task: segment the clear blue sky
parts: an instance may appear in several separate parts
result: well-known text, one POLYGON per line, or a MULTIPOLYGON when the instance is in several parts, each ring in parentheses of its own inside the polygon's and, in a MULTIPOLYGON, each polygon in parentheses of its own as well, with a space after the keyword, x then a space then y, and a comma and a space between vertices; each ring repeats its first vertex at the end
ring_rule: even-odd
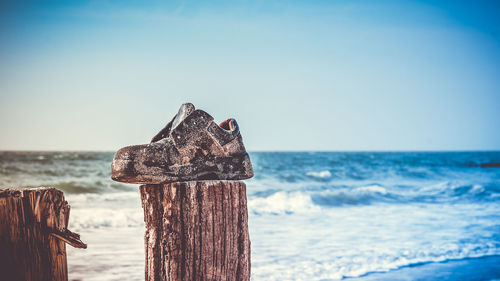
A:
POLYGON ((219 121, 234 116, 238 121, 248 150, 500 150, 500 4, 496 1, 386 1, 272 1, 140 1, 37 1, 20 3, 1 1, 0 9, 0 149, 47 150, 114 150, 129 144, 145 143, 172 118, 181 103, 189 101, 210 113, 219 121))

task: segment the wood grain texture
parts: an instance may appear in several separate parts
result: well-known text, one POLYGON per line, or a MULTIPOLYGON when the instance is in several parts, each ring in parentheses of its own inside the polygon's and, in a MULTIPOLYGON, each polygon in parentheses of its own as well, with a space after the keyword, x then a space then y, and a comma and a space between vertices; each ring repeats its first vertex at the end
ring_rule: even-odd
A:
POLYGON ((146 263, 145 276, 147 281, 172 280, 250 280, 250 242, 248 230, 248 214, 247 209, 246 186, 243 182, 235 181, 191 181, 189 182, 176 182, 158 185, 142 185, 140 188, 146 226, 145 241, 146 263))
POLYGON ((13 281, 22 280, 32 281, 45 280, 68 280, 65 239, 70 241, 72 245, 82 248, 87 246, 79 240, 79 235, 67 230, 70 208, 61 191, 53 188, 42 187, 35 188, 0 189, 0 279, 13 281))

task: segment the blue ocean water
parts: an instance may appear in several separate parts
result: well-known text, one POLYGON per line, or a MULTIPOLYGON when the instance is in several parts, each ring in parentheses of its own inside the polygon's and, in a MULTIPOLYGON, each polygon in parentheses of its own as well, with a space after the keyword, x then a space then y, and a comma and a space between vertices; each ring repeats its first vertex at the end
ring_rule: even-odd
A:
MULTIPOLYGON (((257 152, 250 153, 256 176, 247 181, 250 233, 252 244, 252 280, 335 280, 351 278, 365 280, 442 280, 448 271, 451 280, 492 280, 500 277, 500 168, 482 168, 479 164, 500 162, 500 152, 386 152, 257 152)), ((70 229, 80 233, 89 246, 88 250, 68 249, 70 280, 143 280, 143 215, 139 199, 138 186, 117 183, 110 180, 110 165, 114 153, 84 152, 0 152, 0 187, 52 186, 63 190, 71 206, 70 229)))

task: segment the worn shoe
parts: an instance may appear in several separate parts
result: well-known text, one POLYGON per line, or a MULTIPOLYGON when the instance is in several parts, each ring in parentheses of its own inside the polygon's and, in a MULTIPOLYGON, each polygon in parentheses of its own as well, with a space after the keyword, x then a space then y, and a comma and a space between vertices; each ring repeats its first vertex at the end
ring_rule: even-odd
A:
POLYGON ((127 183, 148 184, 157 184, 176 181, 203 180, 239 180, 251 178, 253 174, 251 162, 243 144, 241 135, 235 119, 229 119, 218 125, 213 121, 213 117, 204 111, 195 108, 190 102, 182 105, 178 112, 174 117, 152 140, 150 144, 135 145, 122 148, 116 153, 111 166, 111 176, 113 180, 127 183))

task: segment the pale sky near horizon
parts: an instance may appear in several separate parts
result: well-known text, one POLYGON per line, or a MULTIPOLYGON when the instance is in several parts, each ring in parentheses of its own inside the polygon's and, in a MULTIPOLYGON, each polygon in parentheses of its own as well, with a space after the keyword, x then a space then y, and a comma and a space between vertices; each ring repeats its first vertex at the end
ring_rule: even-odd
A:
POLYGON ((125 1, 28 1, 21 5, 15 1, 1 1, 0 9, 0 150, 116 150, 125 145, 145 143, 173 117, 181 103, 188 101, 212 114, 218 122, 232 116, 238 120, 247 150, 500 150, 500 4, 494 1, 473 1, 473 5, 460 1, 125 1))

